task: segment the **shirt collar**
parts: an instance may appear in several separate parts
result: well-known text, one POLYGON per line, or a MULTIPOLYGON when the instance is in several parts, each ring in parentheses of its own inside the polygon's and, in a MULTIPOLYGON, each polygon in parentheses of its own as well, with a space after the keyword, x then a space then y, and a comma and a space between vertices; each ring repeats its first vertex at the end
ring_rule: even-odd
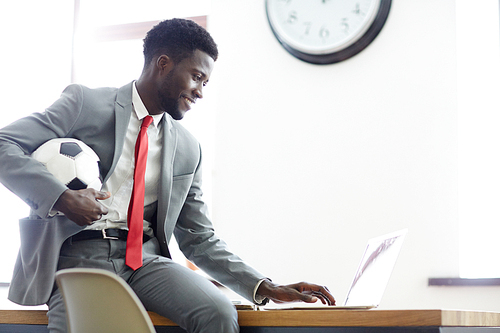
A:
MULTIPOLYGON (((132 101, 137 118, 142 121, 142 119, 146 117, 149 113, 146 108, 141 99, 137 90, 136 84, 135 80, 133 84, 132 95, 132 101)), ((156 128, 158 128, 158 126, 161 120, 164 115, 164 113, 163 113, 159 115, 151 115, 153 118, 153 123, 156 128)), ((170 121, 169 117, 166 117, 166 120, 170 128, 170 121)))

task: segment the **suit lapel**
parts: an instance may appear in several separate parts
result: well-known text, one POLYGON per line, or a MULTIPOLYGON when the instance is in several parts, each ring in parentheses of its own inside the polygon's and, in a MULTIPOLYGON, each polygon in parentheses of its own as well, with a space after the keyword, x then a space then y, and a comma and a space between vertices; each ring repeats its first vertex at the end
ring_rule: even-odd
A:
POLYGON ((159 238, 160 244, 168 244, 170 236, 169 236, 167 240, 167 236, 172 234, 173 229, 175 225, 175 221, 169 225, 166 224, 172 189, 174 157, 177 145, 177 130, 171 125, 167 119, 170 116, 166 113, 162 119, 162 123, 164 131, 160 181, 158 192, 158 204, 157 227, 157 237, 159 238))
MULTIPOLYGON (((175 226, 175 222, 167 225, 168 208, 170 203, 172 189, 173 175, 173 168, 176 148, 177 146, 177 131, 167 118, 169 115, 165 114, 161 121, 164 130, 163 137, 163 144, 161 164, 161 170, 158 194, 157 229, 156 233, 161 245, 166 245, 169 241, 165 235, 171 235, 175 226)), ((112 164, 109 171, 104 180, 106 182, 114 170, 120 157, 122 152, 126 134, 132 111, 132 82, 124 86, 118 90, 115 105, 115 149, 112 164)))
POLYGON ((127 130, 128 125, 130 118, 132 110, 132 88, 133 82, 132 82, 120 88, 117 93, 117 97, 115 103, 115 139, 114 152, 112 164, 109 171, 104 180, 105 183, 113 172, 121 155, 127 130))

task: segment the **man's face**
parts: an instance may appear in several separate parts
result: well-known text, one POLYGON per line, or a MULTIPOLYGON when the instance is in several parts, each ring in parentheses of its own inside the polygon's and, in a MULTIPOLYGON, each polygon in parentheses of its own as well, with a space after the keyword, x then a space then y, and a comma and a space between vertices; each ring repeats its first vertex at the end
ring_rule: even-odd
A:
POLYGON ((179 120, 183 118, 186 112, 190 110, 192 104, 194 104, 198 98, 203 98, 202 89, 208 82, 209 78, 214 66, 214 60, 207 54, 197 49, 191 57, 185 58, 175 65, 162 79, 158 89, 158 95, 161 109, 171 115, 174 119, 179 120))

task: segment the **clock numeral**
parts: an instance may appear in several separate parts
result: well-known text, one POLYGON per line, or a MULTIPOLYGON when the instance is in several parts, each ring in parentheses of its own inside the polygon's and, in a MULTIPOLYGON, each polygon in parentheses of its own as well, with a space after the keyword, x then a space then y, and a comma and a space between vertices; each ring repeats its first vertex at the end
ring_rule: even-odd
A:
POLYGON ((312 22, 304 22, 305 29, 304 33, 305 35, 309 35, 310 30, 312 26, 312 22))
POLYGON ((289 14, 287 21, 287 23, 294 24, 298 19, 297 12, 295 11, 291 11, 289 14))
POLYGON ((357 15, 364 15, 362 16, 366 15, 365 13, 361 11, 360 3, 356 3, 355 7, 352 11, 352 13, 356 14, 357 15))
POLYGON ((328 29, 324 27, 322 27, 319 32, 319 36, 324 39, 328 38, 330 33, 328 29))
POLYGON ((343 18, 340 23, 342 31, 347 34, 349 31, 349 27, 348 20, 347 18, 343 18))
POLYGON ((358 3, 356 3, 355 9, 352 11, 353 13, 359 15, 361 12, 360 8, 360 4, 358 3))

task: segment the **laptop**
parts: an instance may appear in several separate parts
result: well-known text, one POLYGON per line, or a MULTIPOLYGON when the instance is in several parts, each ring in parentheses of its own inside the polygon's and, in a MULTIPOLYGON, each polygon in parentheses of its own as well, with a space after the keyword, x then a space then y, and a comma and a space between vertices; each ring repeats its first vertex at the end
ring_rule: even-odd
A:
POLYGON ((387 285, 400 252, 405 237, 407 233, 408 229, 404 229, 398 231, 370 239, 368 242, 344 302, 342 306, 328 306, 316 303, 312 304, 302 304, 300 306, 276 307, 271 306, 263 308, 266 310, 285 309, 296 309, 300 310, 313 309, 337 310, 354 309, 370 309, 378 307, 387 285))

